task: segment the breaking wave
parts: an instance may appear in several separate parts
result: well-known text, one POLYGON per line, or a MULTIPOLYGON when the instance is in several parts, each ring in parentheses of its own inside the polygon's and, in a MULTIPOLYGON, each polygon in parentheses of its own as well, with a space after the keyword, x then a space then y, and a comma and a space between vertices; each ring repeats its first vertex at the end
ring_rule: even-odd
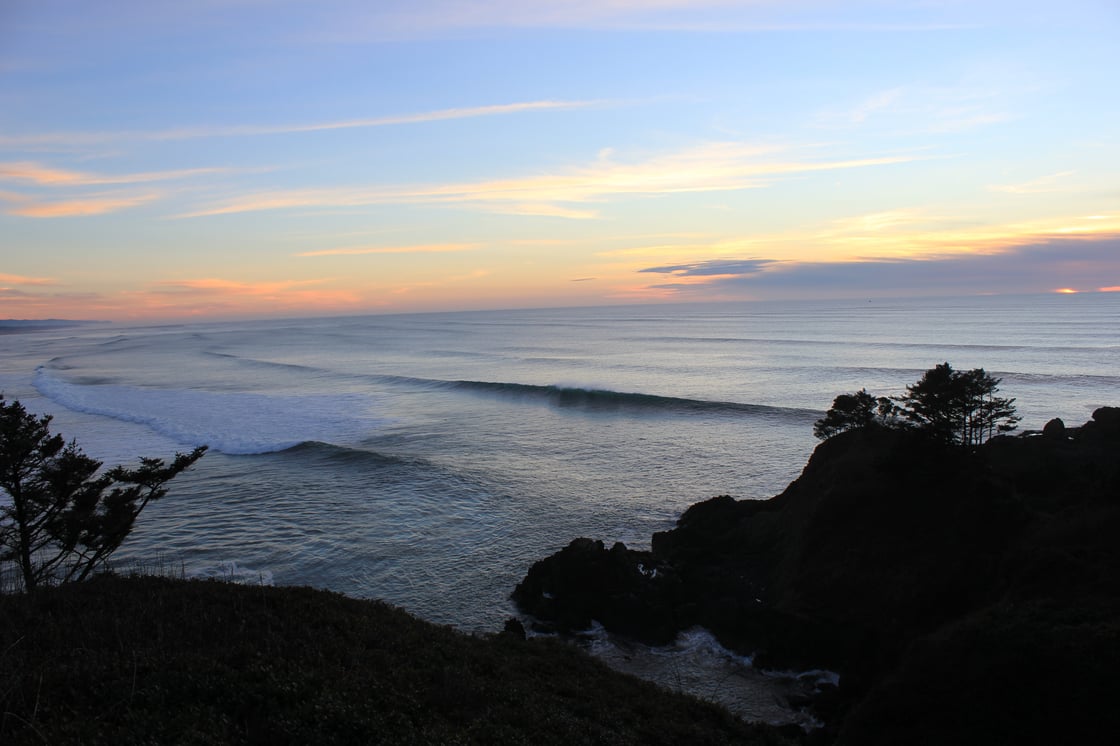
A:
POLYGON ((36 371, 32 384, 44 396, 72 410, 139 424, 187 446, 207 445, 214 450, 233 455, 258 454, 285 450, 309 441, 351 442, 359 439, 383 422, 369 413, 374 404, 370 397, 353 394, 312 395, 281 395, 174 389, 155 389, 118 385, 82 385, 66 381, 42 365, 36 371))
POLYGON ((788 420, 812 420, 820 417, 823 413, 816 410, 744 403, 684 398, 634 392, 625 392, 589 387, 464 380, 445 380, 392 376, 377 376, 379 380, 389 383, 408 384, 432 388, 498 395, 510 398, 542 401, 557 407, 567 407, 598 411, 617 411, 638 413, 717 414, 761 417, 788 420))

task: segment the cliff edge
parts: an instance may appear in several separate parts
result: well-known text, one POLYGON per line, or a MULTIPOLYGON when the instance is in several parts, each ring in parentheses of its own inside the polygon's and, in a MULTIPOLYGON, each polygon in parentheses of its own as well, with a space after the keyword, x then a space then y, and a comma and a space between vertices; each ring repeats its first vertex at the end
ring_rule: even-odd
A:
POLYGON ((1041 433, 997 437, 973 449, 941 444, 916 431, 871 427, 842 433, 818 445, 799 478, 778 496, 764 501, 738 501, 723 495, 690 507, 671 531, 655 534, 648 553, 579 538, 560 552, 535 564, 512 594, 519 607, 543 627, 577 631, 596 619, 609 630, 657 645, 696 624, 710 629, 726 647, 755 656, 756 665, 777 668, 829 668, 842 674, 839 689, 822 693, 815 708, 828 725, 816 738, 836 743, 1106 743, 1120 726, 1120 713, 1108 695, 1120 663, 1120 450, 1120 409, 1105 407, 1082 427, 1067 428, 1056 419, 1041 433))

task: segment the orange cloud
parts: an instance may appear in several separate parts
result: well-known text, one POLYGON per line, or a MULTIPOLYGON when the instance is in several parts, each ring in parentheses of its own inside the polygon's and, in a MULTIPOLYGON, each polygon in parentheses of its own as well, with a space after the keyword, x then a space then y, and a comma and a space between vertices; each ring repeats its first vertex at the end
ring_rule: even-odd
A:
POLYGON ((94 197, 64 201, 48 202, 34 202, 25 198, 14 200, 8 195, 0 195, 10 201, 16 201, 16 206, 7 209, 9 214, 29 217, 44 218, 98 215, 134 207, 156 199, 158 195, 148 194, 124 197, 94 197))
POLYGON ((165 281, 147 289, 121 293, 104 313, 118 318, 148 318, 257 316, 284 313, 340 313, 358 310, 374 305, 354 290, 323 287, 330 280, 269 281, 251 282, 212 278, 165 281))
POLYGON ((229 172, 228 168, 201 168, 114 175, 105 175, 73 171, 46 166, 32 162, 8 162, 0 164, 0 180, 29 182, 41 186, 73 186, 106 185, 138 183, 179 179, 195 176, 229 172))
POLYGON ((70 318, 133 320, 192 318, 254 317, 287 314, 295 315, 353 313, 382 305, 377 298, 371 299, 353 288, 342 289, 326 286, 329 280, 246 282, 214 278, 204 278, 160 283, 147 288, 105 293, 32 293, 0 285, 0 303, 14 315, 43 318, 50 316, 70 318))
POLYGON ((0 180, 15 181, 25 181, 43 185, 86 183, 84 174, 46 167, 30 162, 11 162, 7 163, 0 163, 0 180))
POLYGON ((43 200, 24 194, 8 191, 0 191, 0 200, 11 203, 6 213, 26 217, 51 218, 98 215, 131 208, 158 199, 163 195, 152 193, 123 193, 117 192, 81 194, 82 187, 101 185, 134 184, 180 179, 230 171, 222 168, 206 168, 110 175, 96 174, 56 168, 32 162, 0 162, 0 181, 25 182, 37 187, 72 190, 71 194, 61 199, 43 200))
POLYGON ((273 295, 291 290, 303 286, 319 285, 325 281, 314 279, 309 280, 262 282, 244 282, 214 278, 201 278, 203 279, 168 281, 159 283, 157 287, 164 289, 163 292, 189 292, 199 294, 213 293, 218 294, 273 295))

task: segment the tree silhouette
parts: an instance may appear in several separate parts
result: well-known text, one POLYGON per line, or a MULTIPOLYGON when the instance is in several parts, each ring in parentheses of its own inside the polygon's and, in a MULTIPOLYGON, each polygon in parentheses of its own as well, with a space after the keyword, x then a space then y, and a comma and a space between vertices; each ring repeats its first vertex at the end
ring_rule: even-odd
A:
POLYGON ((900 398, 900 414, 916 426, 947 442, 970 446, 981 444, 998 432, 1007 432, 1014 429, 1020 418, 1015 414, 1014 399, 995 397, 1000 381, 980 368, 967 371, 956 371, 946 361, 925 372, 919 381, 907 387, 907 393, 900 398))
POLYGON ((131 470, 120 465, 98 475, 102 463, 84 454, 75 442, 66 443, 60 435, 49 433, 50 416, 32 416, 18 401, 6 402, 0 394, 0 489, 7 497, 0 496, 0 562, 16 562, 24 590, 31 591, 43 584, 81 581, 103 565, 131 531, 137 517, 148 503, 166 494, 165 484, 199 459, 207 448, 202 446, 187 454, 178 454, 167 466, 162 459, 142 458, 138 467, 131 470))
POLYGON ((994 396, 1001 381, 979 368, 967 371, 956 371, 946 362, 927 370, 919 381, 907 387, 906 393, 896 399, 885 397, 875 398, 864 389, 854 393, 838 395, 825 416, 814 424, 813 431, 816 438, 827 439, 845 431, 875 426, 895 428, 909 426, 922 430, 945 442, 969 446, 981 444, 996 434, 1013 430, 1020 419, 1015 412, 1014 399, 994 396))
POLYGON ((814 424, 813 431, 815 436, 823 440, 845 431, 855 429, 887 424, 893 411, 893 403, 886 397, 874 398, 865 388, 852 394, 841 394, 834 399, 832 406, 824 417, 814 424))

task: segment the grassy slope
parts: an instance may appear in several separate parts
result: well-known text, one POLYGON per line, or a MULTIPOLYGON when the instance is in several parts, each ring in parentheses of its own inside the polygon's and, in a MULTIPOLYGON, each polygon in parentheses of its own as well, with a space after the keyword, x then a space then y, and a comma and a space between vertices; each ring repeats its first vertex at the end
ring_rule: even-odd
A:
POLYGON ((571 647, 546 640, 523 641, 508 635, 480 638, 422 622, 391 606, 305 588, 245 587, 210 581, 104 577, 84 584, 43 591, 32 596, 0 596, 0 743, 437 743, 786 744, 785 736, 763 726, 749 726, 714 706, 668 692, 614 672, 571 647))

